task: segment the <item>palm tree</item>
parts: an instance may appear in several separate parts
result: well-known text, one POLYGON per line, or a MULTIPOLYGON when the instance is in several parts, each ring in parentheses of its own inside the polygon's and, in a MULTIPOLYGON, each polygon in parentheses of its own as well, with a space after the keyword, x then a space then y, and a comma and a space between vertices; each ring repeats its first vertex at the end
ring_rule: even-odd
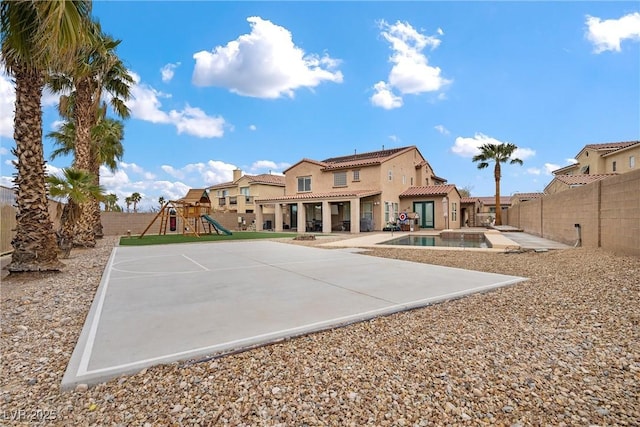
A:
POLYGON ((70 62, 75 49, 85 42, 87 24, 90 18, 91 2, 87 0, 71 1, 21 1, 1 0, 0 5, 1 60, 5 69, 15 81, 15 92, 14 139, 16 146, 13 152, 17 159, 16 166, 17 172, 14 181, 17 193, 16 208, 16 229, 12 244, 14 249, 11 262, 8 267, 9 272, 50 271, 60 270, 63 265, 57 258, 57 245, 52 223, 49 216, 42 139, 42 112, 41 101, 46 71, 58 70, 70 62))
POLYGON ((132 203, 132 198, 133 197, 129 196, 125 198, 126 209, 128 213, 129 211, 130 213, 130 206, 132 203))
MULTIPOLYGON (((73 89, 71 95, 61 97, 60 110, 63 117, 72 117, 75 127, 74 153, 75 157, 74 167, 95 173, 95 156, 92 152, 93 132, 95 126, 106 114, 106 106, 101 107, 101 101, 104 91, 110 95, 110 105, 120 118, 128 118, 130 113, 125 101, 130 97, 130 87, 133 83, 133 79, 122 62, 114 52, 120 42, 103 33, 98 22, 93 22, 90 28, 91 37, 90 42, 78 49, 76 53, 76 63, 65 72, 52 75, 48 84, 56 92, 73 89)), ((81 214, 76 235, 76 244, 84 246, 95 246, 95 235, 102 236, 102 227, 99 215, 100 210, 98 202, 92 199, 81 205, 81 214)))
POLYGON ((495 162, 494 171, 494 176, 496 189, 495 193, 496 213, 495 225, 502 225, 500 197, 501 163, 506 163, 507 161, 511 164, 524 164, 521 159, 512 157, 518 147, 514 144, 510 143, 496 144, 487 143, 479 147, 480 153, 474 156, 472 162, 478 162, 477 169, 483 169, 488 167, 491 161, 495 162))
POLYGON ((112 193, 104 195, 103 197, 103 201, 104 207, 105 212, 111 211, 113 212, 117 212, 121 211, 121 208, 117 205, 118 197, 116 194, 112 193))
POLYGON ((64 252, 64 257, 68 257, 70 249, 73 245, 73 234, 75 225, 80 216, 80 205, 85 202, 90 198, 100 199, 105 190, 94 183, 94 178, 91 173, 71 168, 67 168, 63 170, 63 177, 52 175, 47 178, 49 185, 49 191, 52 197, 57 198, 66 198, 67 202, 62 213, 60 230, 58 233, 60 247, 64 252))
MULTIPOLYGON (((117 161, 123 158, 124 150, 122 143, 124 136, 124 124, 120 121, 106 117, 106 108, 104 104, 100 109, 100 115, 98 121, 93 127, 91 133, 91 158, 90 171, 96 179, 95 185, 100 185, 100 166, 104 165, 114 173, 117 168, 117 161)), ((57 147, 51 154, 50 158, 53 160, 59 156, 73 154, 75 147, 75 125, 73 121, 68 120, 56 131, 48 133, 47 137, 53 139, 57 147)), ((92 223, 95 237, 102 237, 102 227, 99 204, 92 211, 92 223)), ((93 204, 93 198, 88 202, 93 204)))
POLYGON ((130 196, 131 202, 132 204, 133 202, 133 208, 135 214, 137 211, 137 204, 141 201, 142 197, 139 192, 135 192, 130 196))

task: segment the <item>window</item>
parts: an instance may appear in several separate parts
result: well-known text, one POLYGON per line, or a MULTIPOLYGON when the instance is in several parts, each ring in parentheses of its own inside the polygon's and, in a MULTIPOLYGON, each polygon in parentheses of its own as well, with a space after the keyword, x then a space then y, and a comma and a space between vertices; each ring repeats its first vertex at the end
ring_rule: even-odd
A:
POLYGON ((392 181, 393 177, 393 172, 394 171, 390 170, 388 172, 388 180, 391 181, 392 181))
POLYGON ((410 185, 413 186, 414 184, 414 180, 412 176, 410 179, 410 185))
POLYGON ((612 164, 612 171, 615 172, 616 172, 617 166, 617 165, 616 161, 613 161, 612 164))
POLYGON ((359 181, 360 179, 359 172, 361 171, 357 170, 354 170, 353 173, 353 181, 359 181))
POLYGON ((451 208, 451 220, 453 221, 457 221, 457 203, 453 202, 452 201, 451 208))
POLYGON ((630 156, 629 159, 629 167, 630 169, 634 169, 635 167, 635 156, 630 156))
POLYGON ((310 192, 311 190, 311 179, 310 175, 305 177, 298 177, 298 192, 310 192))
POLYGON ((398 210, 398 203, 389 202, 385 202, 385 222, 395 221, 397 219, 395 214, 398 210))
POLYGON ((404 174, 402 177, 402 184, 405 185, 406 183, 406 177, 404 174))
POLYGON ((241 187, 240 190, 240 194, 245 196, 249 196, 250 194, 250 188, 248 187, 241 187))
POLYGON ((347 185, 347 181, 346 172, 335 172, 334 175, 334 187, 343 187, 347 185))

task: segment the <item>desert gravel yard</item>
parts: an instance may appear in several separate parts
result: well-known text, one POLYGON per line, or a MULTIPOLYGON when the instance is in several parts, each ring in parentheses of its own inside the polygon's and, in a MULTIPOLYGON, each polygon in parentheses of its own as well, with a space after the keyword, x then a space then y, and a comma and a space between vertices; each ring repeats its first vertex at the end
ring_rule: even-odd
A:
MULTIPOLYGON (((307 336, 196 364, 180 363, 155 367, 90 388, 79 386, 74 392, 60 393, 60 384, 115 240, 106 237, 92 250, 73 250, 65 273, 9 276, 1 281, 2 370, 0 394, 0 425, 120 425, 124 426, 201 425, 335 426, 390 425, 640 425, 640 258, 583 248, 539 253, 495 253, 389 249, 374 249, 370 255, 527 277, 531 280, 514 286, 307 336)), ((326 242, 321 240, 295 243, 308 245, 326 242)))

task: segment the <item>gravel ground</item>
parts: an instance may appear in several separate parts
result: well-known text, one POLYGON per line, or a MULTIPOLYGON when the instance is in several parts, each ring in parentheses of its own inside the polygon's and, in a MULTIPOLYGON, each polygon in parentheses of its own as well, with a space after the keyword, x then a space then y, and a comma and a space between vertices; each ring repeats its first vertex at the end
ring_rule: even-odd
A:
MULTIPOLYGON (((371 255, 530 277, 529 281, 514 286, 295 339, 197 364, 176 363, 152 368, 87 389, 81 385, 73 392, 60 393, 59 386, 115 239, 104 238, 95 249, 73 250, 65 273, 10 276, 2 280, 2 371, 0 397, 0 425, 138 425, 142 426, 185 425, 379 426, 390 425, 640 425, 640 258, 614 255, 604 251, 583 248, 543 253, 504 254, 396 249, 371 251, 371 255)), ((295 243, 309 245, 328 241, 320 239, 295 243)))

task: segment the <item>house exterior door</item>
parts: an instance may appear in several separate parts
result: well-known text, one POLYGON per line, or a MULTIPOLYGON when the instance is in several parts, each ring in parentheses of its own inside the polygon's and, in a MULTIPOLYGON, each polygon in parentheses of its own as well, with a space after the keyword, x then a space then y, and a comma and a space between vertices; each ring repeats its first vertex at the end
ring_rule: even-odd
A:
POLYGON ((434 228, 434 201, 427 201, 425 202, 413 202, 413 208, 414 212, 418 214, 419 218, 419 228, 434 228))

